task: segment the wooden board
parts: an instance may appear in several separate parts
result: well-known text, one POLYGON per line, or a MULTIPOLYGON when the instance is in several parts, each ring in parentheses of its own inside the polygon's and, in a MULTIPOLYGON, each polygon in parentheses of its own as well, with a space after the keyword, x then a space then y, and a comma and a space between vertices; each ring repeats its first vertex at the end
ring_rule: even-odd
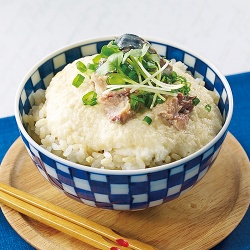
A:
MULTIPOLYGON (((0 170, 0 180, 33 195, 51 202, 113 229, 123 235, 149 243, 157 249, 207 249, 222 241, 238 225, 248 208, 250 200, 250 166, 248 158, 241 146, 232 135, 228 134, 217 160, 204 178, 193 188, 185 194, 175 200, 160 206, 140 211, 113 211, 90 207, 70 199, 49 184, 38 171, 31 161, 20 138, 10 148, 3 161, 0 170)), ((12 226, 25 240, 38 249, 93 249, 83 243, 51 228, 29 218, 7 207, 2 205, 4 215, 12 226)))

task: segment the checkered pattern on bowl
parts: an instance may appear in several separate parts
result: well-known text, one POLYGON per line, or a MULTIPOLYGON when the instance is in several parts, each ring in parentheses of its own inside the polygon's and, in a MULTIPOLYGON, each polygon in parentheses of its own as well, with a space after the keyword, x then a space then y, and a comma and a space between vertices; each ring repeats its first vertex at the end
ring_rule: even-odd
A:
POLYGON ((182 61, 188 66, 188 70, 196 77, 202 78, 206 84, 206 88, 216 92, 220 97, 218 106, 225 120, 225 124, 217 136, 206 146, 197 152, 179 161, 163 166, 156 167, 143 170, 133 170, 129 171, 117 170, 100 170, 70 162, 60 158, 46 151, 34 142, 26 131, 25 124, 23 124, 23 115, 28 114, 31 107, 34 104, 33 93, 39 89, 46 89, 54 75, 58 72, 62 70, 65 65, 81 57, 94 54, 99 53, 103 45, 114 39, 112 36, 107 38, 95 39, 74 44, 61 49, 48 56, 35 65, 26 76, 19 88, 16 98, 16 109, 15 114, 20 133, 31 158, 43 176, 53 185, 70 197, 88 205, 103 208, 119 210, 137 210, 155 206, 174 199, 191 189, 201 178, 203 178, 215 160, 218 154, 222 143, 226 135, 232 114, 233 102, 230 88, 226 80, 217 70, 213 65, 200 57, 195 55, 187 50, 173 44, 148 39, 159 54, 169 59, 174 59, 182 61))

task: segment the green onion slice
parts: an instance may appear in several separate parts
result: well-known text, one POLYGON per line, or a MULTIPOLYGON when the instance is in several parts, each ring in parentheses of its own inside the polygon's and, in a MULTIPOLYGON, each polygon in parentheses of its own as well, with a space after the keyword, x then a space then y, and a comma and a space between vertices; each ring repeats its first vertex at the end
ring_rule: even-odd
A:
POLYGON ((91 60, 95 63, 98 64, 101 58, 101 56, 102 55, 98 54, 91 60))
POLYGON ((197 98, 193 99, 193 102, 194 106, 198 105, 198 104, 200 101, 200 99, 196 97, 197 98))
POLYGON ((82 84, 85 78, 83 75, 79 74, 74 78, 74 79, 72 83, 72 85, 76 87, 77 88, 82 84))
POLYGON ((210 104, 207 104, 205 107, 205 109, 209 112, 210 112, 212 108, 210 104))
POLYGON ((83 100, 84 105, 88 105, 93 106, 97 104, 97 93, 95 91, 91 91, 89 92, 82 97, 82 102, 83 100))
POLYGON ((80 61, 79 60, 76 64, 77 68, 80 72, 85 73, 87 70, 87 68, 85 64, 80 61))
POLYGON ((152 120, 149 116, 145 116, 143 120, 144 121, 150 125, 152 121, 152 120))

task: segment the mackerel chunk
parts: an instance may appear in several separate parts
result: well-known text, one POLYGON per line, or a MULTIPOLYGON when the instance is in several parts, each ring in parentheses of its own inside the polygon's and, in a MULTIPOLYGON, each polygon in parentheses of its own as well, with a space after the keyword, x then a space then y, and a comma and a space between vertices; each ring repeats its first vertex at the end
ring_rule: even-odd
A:
POLYGON ((123 124, 125 123, 135 114, 131 107, 129 98, 130 90, 128 89, 123 89, 115 91, 110 91, 104 94, 102 94, 98 100, 99 103, 103 104, 105 112, 110 120, 116 122, 123 124))
POLYGON ((98 103, 102 104, 106 113, 108 117, 111 121, 120 123, 121 124, 125 124, 131 117, 135 115, 135 113, 132 109, 130 103, 129 94, 130 96, 130 90, 128 89, 124 89, 105 92, 107 84, 106 81, 106 77, 104 76, 99 76, 95 74, 93 74, 91 78, 92 81, 94 85, 96 91, 99 97, 98 99, 98 103))
POLYGON ((171 96, 167 98, 167 99, 164 103, 156 105, 153 109, 153 113, 159 116, 166 125, 173 125, 176 129, 180 130, 184 130, 189 121, 190 113, 193 109, 194 106, 193 101, 196 97, 185 96, 180 93, 175 97, 171 96))

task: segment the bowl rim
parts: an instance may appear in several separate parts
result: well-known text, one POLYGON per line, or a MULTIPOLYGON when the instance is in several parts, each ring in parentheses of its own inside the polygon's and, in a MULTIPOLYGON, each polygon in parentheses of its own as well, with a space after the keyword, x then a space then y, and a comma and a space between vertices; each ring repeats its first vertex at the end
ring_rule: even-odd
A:
POLYGON ((108 175, 139 175, 151 173, 174 168, 184 164, 202 154, 209 149, 227 132, 230 122, 232 118, 233 110, 233 97, 231 89, 229 84, 227 80, 223 74, 218 70, 216 66, 203 56, 189 49, 184 46, 172 41, 150 37, 143 36, 143 38, 153 43, 165 44, 182 50, 199 59, 212 69, 219 77, 223 84, 227 92, 229 104, 228 114, 221 129, 217 135, 207 144, 197 151, 181 159, 174 162, 161 165, 149 168, 142 169, 128 170, 116 170, 95 168, 77 163, 72 162, 66 159, 64 159, 48 151, 35 142, 28 133, 25 129, 21 121, 19 114, 19 102, 22 90, 26 82, 38 68, 48 60, 68 50, 88 44, 100 42, 102 41, 113 40, 120 35, 112 35, 108 36, 104 36, 92 38, 76 42, 62 47, 48 54, 40 60, 26 73, 18 87, 15 97, 14 107, 15 117, 20 132, 26 139, 31 145, 43 154, 57 162, 65 166, 74 168, 97 174, 108 175))

